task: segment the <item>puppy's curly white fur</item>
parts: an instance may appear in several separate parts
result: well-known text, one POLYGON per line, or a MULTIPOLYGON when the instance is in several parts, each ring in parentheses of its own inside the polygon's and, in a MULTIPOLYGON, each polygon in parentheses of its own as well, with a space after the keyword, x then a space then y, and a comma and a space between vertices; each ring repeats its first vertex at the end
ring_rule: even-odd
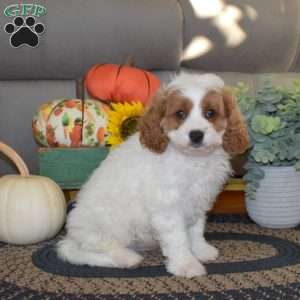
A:
POLYGON ((58 253, 61 258, 71 263, 98 266, 122 268, 134 267, 141 262, 142 256, 135 249, 140 248, 147 248, 159 245, 167 260, 166 267, 171 274, 188 277, 205 275, 205 268, 201 262, 217 258, 218 250, 206 242, 203 235, 206 213, 211 207, 231 172, 230 155, 243 152, 248 146, 247 130, 233 96, 224 87, 223 81, 215 75, 211 74, 202 75, 180 74, 169 85, 160 89, 155 96, 139 125, 139 133, 131 137, 118 148, 110 153, 108 157, 94 173, 78 194, 76 207, 70 213, 67 220, 67 235, 58 244, 58 253))

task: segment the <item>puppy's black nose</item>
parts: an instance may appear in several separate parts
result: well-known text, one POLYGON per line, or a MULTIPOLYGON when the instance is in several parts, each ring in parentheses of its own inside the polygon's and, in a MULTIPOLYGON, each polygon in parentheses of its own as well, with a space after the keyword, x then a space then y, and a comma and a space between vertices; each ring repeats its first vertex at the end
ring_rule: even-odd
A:
POLYGON ((200 145, 202 143, 204 135, 203 131, 197 130, 192 130, 194 131, 190 131, 189 135, 190 141, 191 139, 192 144, 200 145))

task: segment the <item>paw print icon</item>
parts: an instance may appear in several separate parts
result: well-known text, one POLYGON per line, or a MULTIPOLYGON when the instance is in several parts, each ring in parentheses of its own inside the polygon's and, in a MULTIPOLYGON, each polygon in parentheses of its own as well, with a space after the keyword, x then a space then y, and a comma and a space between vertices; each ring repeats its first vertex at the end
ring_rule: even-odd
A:
POLYGON ((25 19, 23 17, 17 16, 12 23, 7 23, 4 28, 5 32, 11 35, 10 38, 10 43, 12 47, 17 48, 23 45, 26 45, 34 48, 38 46, 39 42, 39 36, 43 34, 45 30, 45 26, 41 23, 37 23, 34 17, 30 16, 25 19))

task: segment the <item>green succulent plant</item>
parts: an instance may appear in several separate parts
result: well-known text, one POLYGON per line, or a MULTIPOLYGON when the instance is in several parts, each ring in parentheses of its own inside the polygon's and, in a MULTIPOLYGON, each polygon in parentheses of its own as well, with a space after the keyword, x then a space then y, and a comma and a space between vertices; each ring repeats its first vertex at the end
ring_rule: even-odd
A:
POLYGON ((280 129, 283 125, 280 118, 278 117, 269 116, 265 115, 256 115, 252 118, 251 123, 251 128, 257 133, 267 135, 280 129))
POLYGON ((256 96, 250 95, 248 86, 244 83, 239 83, 234 89, 240 108, 245 117, 247 123, 251 146, 247 163, 245 166, 247 172, 244 177, 246 184, 246 194, 249 199, 255 199, 257 189, 260 181, 264 176, 264 172, 261 166, 295 166, 296 170, 300 171, 300 80, 296 80, 291 89, 279 87, 274 87, 269 81, 265 82, 262 88, 257 92, 256 96))
POLYGON ((239 103, 240 108, 246 120, 248 121, 251 119, 254 112, 255 103, 255 99, 254 97, 250 95, 249 86, 242 82, 239 82, 236 87, 233 88, 233 91, 237 98, 239 103))

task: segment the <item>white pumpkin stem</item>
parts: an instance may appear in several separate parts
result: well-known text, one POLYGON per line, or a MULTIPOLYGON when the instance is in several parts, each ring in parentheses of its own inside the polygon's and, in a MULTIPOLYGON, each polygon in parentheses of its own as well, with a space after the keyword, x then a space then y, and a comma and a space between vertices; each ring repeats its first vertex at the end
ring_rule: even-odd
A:
POLYGON ((30 174, 27 166, 20 156, 17 153, 17 152, 7 145, 0 141, 0 152, 1 152, 13 161, 19 171, 22 177, 23 176, 29 176, 30 174))

